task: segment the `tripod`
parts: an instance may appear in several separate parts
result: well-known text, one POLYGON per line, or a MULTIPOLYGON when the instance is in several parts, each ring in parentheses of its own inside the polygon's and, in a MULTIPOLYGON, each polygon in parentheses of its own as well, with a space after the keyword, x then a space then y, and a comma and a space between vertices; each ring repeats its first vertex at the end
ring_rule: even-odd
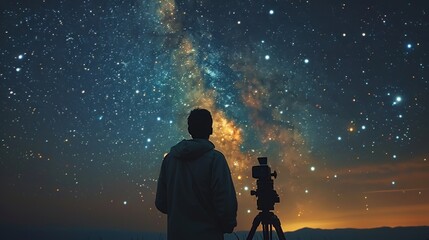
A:
POLYGON ((263 235, 263 240, 271 240, 272 238, 272 227, 274 226, 275 229, 277 233, 278 238, 281 240, 286 240, 284 233, 281 227, 280 221, 276 215, 273 212, 265 210, 259 212, 257 216, 254 218, 251 229, 248 236, 247 235, 247 240, 252 240, 254 236, 256 230, 258 226, 262 223, 263 235))

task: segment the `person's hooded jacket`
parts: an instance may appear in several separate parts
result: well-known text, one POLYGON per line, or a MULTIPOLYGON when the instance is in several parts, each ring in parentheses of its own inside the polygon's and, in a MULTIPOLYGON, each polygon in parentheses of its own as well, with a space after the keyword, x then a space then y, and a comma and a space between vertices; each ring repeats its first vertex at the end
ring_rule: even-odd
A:
POLYGON ((236 225, 237 202, 235 189, 233 184, 229 167, 223 154, 214 149, 213 143, 206 139, 193 139, 191 140, 184 140, 172 147, 170 153, 166 155, 162 163, 161 169, 158 182, 155 205, 159 211, 168 215, 167 230, 167 237, 169 240, 176 239, 204 239, 206 240, 223 239, 223 233, 231 233, 236 225))

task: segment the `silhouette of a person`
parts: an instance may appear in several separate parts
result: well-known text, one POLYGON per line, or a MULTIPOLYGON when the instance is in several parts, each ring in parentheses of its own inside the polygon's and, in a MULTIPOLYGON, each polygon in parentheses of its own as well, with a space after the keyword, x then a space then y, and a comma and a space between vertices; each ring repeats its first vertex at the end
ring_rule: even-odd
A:
POLYGON ((223 239, 223 233, 231 233, 236 225, 237 205, 236 193, 227 162, 223 154, 215 149, 214 144, 208 140, 212 132, 212 116, 208 110, 196 108, 189 113, 188 120, 188 131, 193 138, 189 140, 183 140, 171 148, 170 152, 165 156, 162 164, 158 182, 155 204, 158 210, 167 215, 167 239, 189 240, 196 239, 212 240, 223 239))

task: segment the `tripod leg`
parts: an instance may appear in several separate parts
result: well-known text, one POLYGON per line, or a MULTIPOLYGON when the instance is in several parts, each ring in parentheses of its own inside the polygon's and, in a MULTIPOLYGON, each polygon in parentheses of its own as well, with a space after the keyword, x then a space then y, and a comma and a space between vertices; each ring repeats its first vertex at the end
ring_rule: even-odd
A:
POLYGON ((277 216, 274 215, 273 218, 273 224, 278 236, 279 240, 286 240, 285 235, 281 227, 281 225, 280 221, 277 217, 277 216))
POLYGON ((269 240, 268 227, 268 225, 264 223, 262 223, 263 231, 263 240, 269 240))
POLYGON ((275 227, 279 240, 286 240, 285 235, 280 225, 277 227, 275 227))
POLYGON ((255 232, 257 228, 261 222, 261 218, 259 214, 254 218, 251 229, 246 239, 247 240, 252 240, 254 236, 255 232))

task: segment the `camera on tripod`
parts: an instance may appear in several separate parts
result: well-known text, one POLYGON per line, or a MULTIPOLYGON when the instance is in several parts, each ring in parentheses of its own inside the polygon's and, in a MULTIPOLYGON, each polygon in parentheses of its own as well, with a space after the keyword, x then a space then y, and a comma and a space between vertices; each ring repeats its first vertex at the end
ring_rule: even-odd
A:
POLYGON ((267 211, 274 210, 274 204, 280 202, 279 194, 274 190, 272 177, 276 178, 277 176, 276 170, 271 174, 271 169, 267 164, 267 157, 258 157, 258 161, 260 165, 252 167, 252 177, 257 179, 257 189, 251 191, 251 195, 255 195, 257 198, 257 209, 263 211, 267 211))
POLYGON ((252 177, 257 179, 257 189, 251 191, 251 195, 255 195, 257 198, 257 209, 260 211, 253 221, 251 229, 246 239, 247 240, 252 240, 257 229, 260 224, 262 224, 262 232, 264 240, 272 239, 272 228, 274 227, 279 240, 286 240, 284 233, 281 227, 280 219, 270 210, 274 210, 274 204, 280 202, 279 194, 274 190, 272 177, 276 178, 277 176, 276 170, 271 174, 271 169, 267 164, 267 157, 259 157, 258 159, 259 165, 252 167, 252 177))

